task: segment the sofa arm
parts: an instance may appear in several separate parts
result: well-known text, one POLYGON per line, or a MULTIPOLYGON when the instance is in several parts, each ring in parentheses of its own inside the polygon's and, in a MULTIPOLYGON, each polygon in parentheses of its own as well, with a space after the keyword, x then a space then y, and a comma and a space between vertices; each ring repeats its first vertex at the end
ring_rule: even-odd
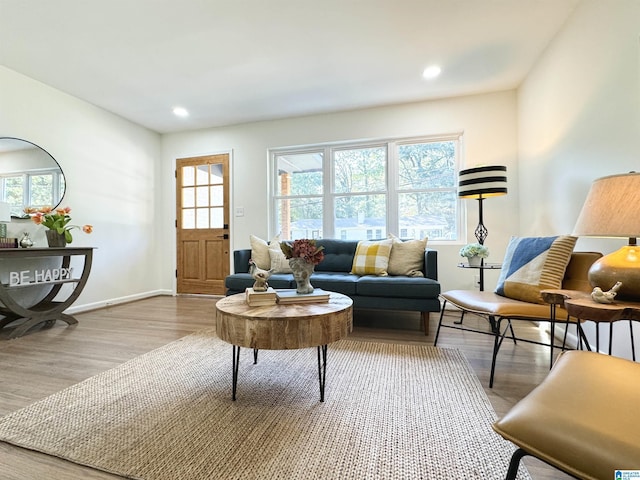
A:
POLYGON ((437 253, 437 250, 426 248, 424 255, 424 273, 426 278, 429 278, 437 281, 438 279, 437 253))
POLYGON ((251 249, 242 249, 240 250, 236 250, 233 252, 234 260, 234 273, 249 273, 249 261, 251 258, 251 249))

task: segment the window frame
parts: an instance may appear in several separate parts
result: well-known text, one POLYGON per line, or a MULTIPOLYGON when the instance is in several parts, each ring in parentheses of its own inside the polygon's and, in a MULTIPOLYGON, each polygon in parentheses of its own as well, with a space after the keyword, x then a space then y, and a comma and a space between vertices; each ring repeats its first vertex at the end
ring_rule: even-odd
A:
POLYGON ((9 172, 0 174, 0 201, 6 202, 6 179, 19 177, 23 179, 22 200, 22 206, 11 205, 12 215, 21 216, 22 212, 15 211, 16 208, 33 207, 39 208, 49 206, 54 207, 60 203, 54 205, 48 204, 35 204, 32 200, 32 178, 41 175, 51 175, 52 179, 52 198, 62 198, 60 194, 64 177, 64 176, 58 167, 38 169, 20 172, 9 172))
POLYGON ((322 220, 323 238, 338 238, 335 226, 335 198, 347 195, 363 195, 384 194, 386 198, 386 223, 385 228, 388 233, 400 234, 399 195, 413 191, 425 192, 434 191, 440 192, 449 190, 456 193, 455 209, 456 239, 430 239, 429 243, 451 245, 460 243, 466 236, 465 226, 466 211, 463 204, 457 196, 457 181, 451 188, 411 189, 400 189, 398 146, 425 143, 454 142, 454 174, 456 179, 460 169, 463 152, 463 131, 448 134, 348 141, 273 148, 268 150, 269 167, 268 200, 269 210, 268 215, 270 237, 278 233, 277 203, 283 199, 318 198, 322 199, 322 220), (384 192, 378 190, 365 192, 337 193, 334 182, 334 152, 342 150, 351 150, 381 147, 386 148, 386 183, 384 192), (278 157, 284 155, 297 155, 316 153, 322 153, 323 191, 319 194, 293 195, 278 195, 278 157))

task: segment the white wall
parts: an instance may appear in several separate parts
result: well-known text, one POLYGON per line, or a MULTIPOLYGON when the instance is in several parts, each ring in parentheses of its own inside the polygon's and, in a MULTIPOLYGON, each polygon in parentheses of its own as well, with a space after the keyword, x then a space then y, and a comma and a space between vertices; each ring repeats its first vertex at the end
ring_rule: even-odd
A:
MULTIPOLYGON (((44 148, 58 161, 66 177, 67 189, 62 205, 72 207, 73 224, 94 224, 94 233, 89 236, 74 229, 74 245, 96 247, 92 272, 87 285, 72 311, 148 295, 171 287, 171 278, 160 279, 158 239, 163 232, 156 217, 162 215, 159 205, 160 140, 159 135, 87 103, 5 68, 0 66, 0 136, 10 136, 28 140, 44 148)), ((44 229, 27 220, 14 220, 8 226, 9 236, 19 236, 25 231, 29 231, 37 246, 46 246, 44 229)))
MULTIPOLYGON (((249 233, 266 238, 275 232, 268 232, 268 199, 267 184, 268 166, 267 149, 276 147, 373 138, 399 137, 464 132, 463 167, 479 164, 504 164, 508 166, 510 188, 517 184, 516 103, 516 91, 498 93, 384 107, 208 129, 163 136, 163 210, 171 211, 175 210, 175 180, 173 174, 176 158, 226 151, 232 151, 232 208, 244 206, 245 216, 231 218, 231 249, 249 248, 249 233)), ((515 194, 485 201, 484 221, 489 230, 488 244, 494 261, 500 261, 510 235, 518 233, 518 202, 515 194)), ((462 288, 473 288, 473 273, 455 267, 462 259, 457 255, 460 245, 448 246, 432 244, 439 252, 439 274, 443 289, 462 288)), ((478 222, 476 201, 466 201, 469 208, 467 241, 475 241, 473 231, 478 222)), ((163 247, 168 258, 175 258, 175 239, 167 237, 163 247)), ((492 271, 486 278, 487 288, 493 288, 498 277, 492 271)), ((163 276, 169 276, 175 267, 175 261, 170 265, 163 265, 163 276)), ((172 217, 163 221, 168 230, 171 226, 172 217)))
MULTIPOLYGON (((520 232, 524 235, 557 234, 571 232, 592 181, 602 176, 638 170, 640 166, 640 3, 636 0, 585 0, 580 3, 564 28, 519 89, 519 161, 520 179, 517 193, 520 203, 520 232)), ((606 253, 616 250, 627 242, 623 240, 601 240, 580 238, 575 250, 594 250, 606 253)), ((618 325, 614 334, 617 352, 625 357, 629 354, 628 325, 618 325)))

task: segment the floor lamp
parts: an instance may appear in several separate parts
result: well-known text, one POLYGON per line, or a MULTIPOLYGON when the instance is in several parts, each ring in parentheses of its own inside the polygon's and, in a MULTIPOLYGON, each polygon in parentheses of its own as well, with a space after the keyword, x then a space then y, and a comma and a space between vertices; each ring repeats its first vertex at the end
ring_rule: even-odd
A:
POLYGON ((507 185, 506 166, 492 166, 483 166, 466 169, 459 172, 458 198, 473 199, 478 200, 479 212, 479 222, 474 233, 479 244, 483 244, 488 235, 488 231, 483 222, 483 199, 491 197, 505 195, 507 194, 507 185))
MULTIPOLYGON (((483 202, 485 198, 504 195, 507 195, 507 185, 506 166, 492 166, 483 166, 466 169, 459 172, 458 198, 475 199, 478 201, 479 213, 479 223, 475 230, 475 236, 478 242, 483 245, 488 235, 488 231, 483 222, 483 202)), ((484 259, 481 257, 480 270, 480 290, 484 291, 484 259)))

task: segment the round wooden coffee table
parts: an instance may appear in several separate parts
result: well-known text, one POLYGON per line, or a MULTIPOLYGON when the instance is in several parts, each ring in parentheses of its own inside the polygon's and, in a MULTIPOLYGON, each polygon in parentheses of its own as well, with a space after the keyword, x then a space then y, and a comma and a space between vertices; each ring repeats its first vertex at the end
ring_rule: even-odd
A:
POLYGON ((219 338, 233 345, 232 400, 236 398, 240 348, 245 347, 254 349, 254 363, 257 363, 257 354, 259 349, 280 350, 317 347, 319 384, 320 388, 320 401, 324 402, 326 371, 327 345, 345 337, 352 331, 352 300, 347 296, 331 291, 329 301, 320 303, 294 303, 282 305, 278 304, 252 307, 246 303, 244 292, 223 298, 216 303, 216 330, 219 338))

